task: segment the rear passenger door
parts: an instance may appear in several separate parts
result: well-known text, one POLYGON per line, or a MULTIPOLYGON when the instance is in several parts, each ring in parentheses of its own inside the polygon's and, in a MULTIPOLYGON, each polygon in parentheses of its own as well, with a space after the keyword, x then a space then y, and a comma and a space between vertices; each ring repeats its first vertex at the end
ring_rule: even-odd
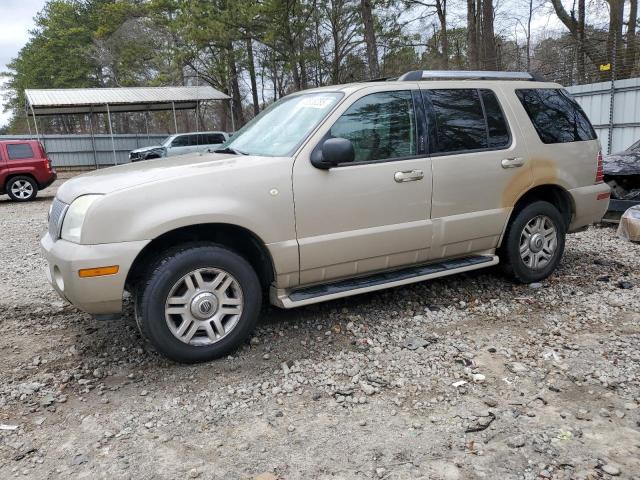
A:
POLYGON ((521 141, 517 123, 503 93, 497 88, 488 85, 481 88, 424 88, 422 93, 428 117, 428 139, 433 174, 432 219, 434 232, 432 258, 444 258, 496 248, 516 198, 531 185, 532 179, 526 147, 521 141))

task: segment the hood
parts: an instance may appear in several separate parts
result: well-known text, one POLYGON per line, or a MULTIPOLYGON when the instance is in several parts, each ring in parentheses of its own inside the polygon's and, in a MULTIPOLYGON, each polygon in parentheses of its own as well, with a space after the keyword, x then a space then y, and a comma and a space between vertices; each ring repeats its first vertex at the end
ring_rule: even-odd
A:
POLYGON ((77 176, 65 182, 58 190, 56 196, 62 201, 69 204, 79 196, 87 194, 107 194, 119 190, 125 189, 152 182, 165 180, 195 174, 202 174, 212 170, 219 170, 224 167, 231 168, 241 162, 248 162, 264 158, 253 156, 240 156, 232 154, 199 153, 171 157, 158 162, 153 161, 130 163, 98 170, 77 176))
POLYGON ((160 145, 151 145, 153 146, 148 146, 135 149, 130 152, 133 153, 141 153, 146 152, 157 149, 163 149, 164 147, 160 145))
POLYGON ((626 151, 615 154, 607 155, 603 157, 604 175, 640 175, 640 153, 632 151, 626 151))

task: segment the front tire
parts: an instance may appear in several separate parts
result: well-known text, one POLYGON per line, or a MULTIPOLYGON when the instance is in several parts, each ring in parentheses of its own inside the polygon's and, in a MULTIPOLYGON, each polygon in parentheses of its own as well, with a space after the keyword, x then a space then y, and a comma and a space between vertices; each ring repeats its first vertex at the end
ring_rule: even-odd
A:
POLYGON ((564 251, 566 231, 566 224, 561 214, 555 206, 545 201, 537 201, 528 205, 515 214, 507 229, 500 252, 500 255, 505 271, 517 281, 523 283, 529 283, 541 281, 551 275, 559 264, 564 251))
POLYGON ((7 182, 5 190, 10 198, 15 201, 22 202, 33 200, 37 195, 38 191, 38 187, 35 181, 30 176, 17 176, 12 178, 7 182))
POLYGON ((255 326, 262 302, 262 294, 260 282, 253 268, 243 257, 224 247, 211 244, 205 245, 200 244, 183 247, 169 253, 149 274, 136 302, 136 316, 141 332, 161 355, 178 362, 191 363, 207 361, 225 356, 234 350, 248 338, 255 326))

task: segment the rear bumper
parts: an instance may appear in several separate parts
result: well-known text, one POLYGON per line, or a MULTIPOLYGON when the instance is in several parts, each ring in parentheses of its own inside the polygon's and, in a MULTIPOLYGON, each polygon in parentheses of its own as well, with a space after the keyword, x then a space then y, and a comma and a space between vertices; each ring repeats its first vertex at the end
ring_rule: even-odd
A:
POLYGON ((122 299, 127 275, 135 258, 149 241, 142 241, 92 245, 80 245, 62 240, 53 241, 48 233, 41 239, 41 249, 48 263, 46 272, 48 280, 60 296, 87 313, 94 314, 115 314, 122 312, 122 299), (86 278, 81 278, 78 273, 79 269, 94 268, 113 265, 118 265, 119 269, 117 274, 86 278))
POLYGON ((40 183, 38 187, 41 191, 42 190, 48 187, 57 180, 57 173, 54 171, 48 179, 42 183, 40 183))
POLYGON ((610 187, 605 183, 600 183, 594 185, 576 188, 568 191, 572 197, 575 208, 575 214, 569 228, 569 232, 576 231, 586 226, 600 222, 608 209, 610 197, 610 187))

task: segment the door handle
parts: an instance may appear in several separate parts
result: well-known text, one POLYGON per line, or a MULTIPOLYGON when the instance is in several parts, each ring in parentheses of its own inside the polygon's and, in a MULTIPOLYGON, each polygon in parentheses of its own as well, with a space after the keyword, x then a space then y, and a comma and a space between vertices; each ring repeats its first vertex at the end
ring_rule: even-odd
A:
POLYGON ((394 179, 397 183, 401 183, 420 180, 424 178, 424 174, 422 170, 412 170, 408 171, 399 171, 394 174, 394 179))
POLYGON ((521 157, 511 157, 513 158, 508 158, 502 159, 501 164, 502 168, 516 168, 521 166, 525 163, 525 159, 521 157))

